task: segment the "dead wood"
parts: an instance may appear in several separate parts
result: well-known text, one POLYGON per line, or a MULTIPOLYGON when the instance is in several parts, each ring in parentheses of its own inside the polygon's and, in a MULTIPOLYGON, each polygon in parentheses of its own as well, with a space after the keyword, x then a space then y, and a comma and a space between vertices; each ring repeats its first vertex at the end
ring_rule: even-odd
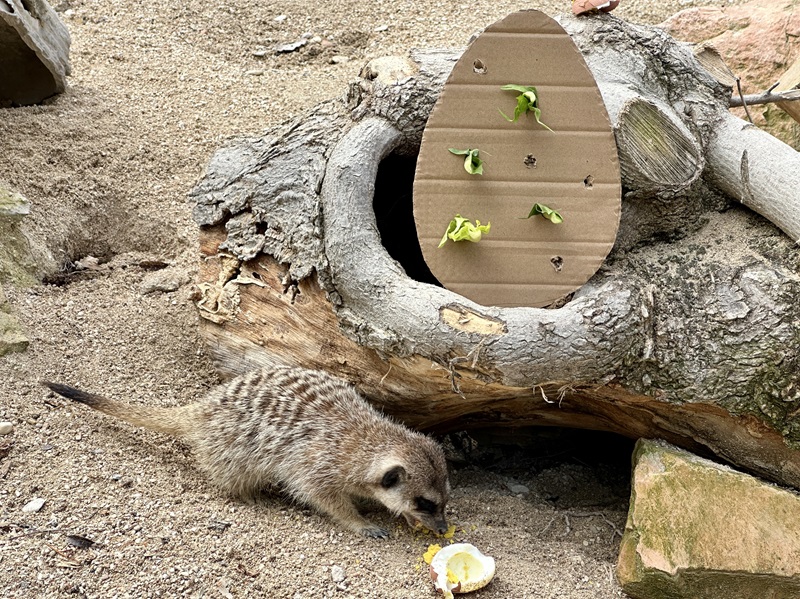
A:
POLYGON ((342 100, 333 100, 257 139, 237 140, 217 152, 192 196, 195 219, 202 228, 198 303, 202 332, 221 371, 230 375, 262 364, 285 363, 328 369, 352 380, 365 394, 408 424, 442 431, 489 425, 558 425, 609 430, 633 437, 658 436, 695 451, 710 452, 769 478, 800 487, 800 391, 797 386, 798 252, 793 242, 800 234, 798 153, 727 114, 730 90, 711 77, 686 48, 655 28, 632 26, 609 15, 582 19, 563 17, 562 23, 582 50, 600 88, 616 131, 626 197, 618 241, 604 268, 559 309, 484 307, 437 286, 412 280, 382 245, 373 207, 376 172, 388 154, 415 154, 428 115, 458 53, 444 51, 414 52, 410 58, 388 58, 370 62, 342 100), (732 197, 771 220, 774 226, 746 208, 731 206, 732 197))

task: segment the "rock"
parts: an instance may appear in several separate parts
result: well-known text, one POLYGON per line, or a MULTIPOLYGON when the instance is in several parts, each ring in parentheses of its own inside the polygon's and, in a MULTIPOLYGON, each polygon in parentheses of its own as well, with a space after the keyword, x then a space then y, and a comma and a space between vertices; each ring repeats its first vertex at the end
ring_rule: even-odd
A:
POLYGON ((289 53, 294 52, 308 44, 308 38, 302 38, 294 42, 289 43, 281 44, 275 47, 275 53, 278 54, 289 53))
POLYGON ((149 274, 145 277, 141 287, 141 293, 144 294, 159 292, 165 293, 177 291, 180 287, 190 282, 191 278, 188 274, 177 269, 167 269, 149 274))
POLYGON ((22 195, 14 191, 4 184, 0 184, 0 218, 11 220, 17 220, 22 218, 30 213, 30 202, 22 195))
POLYGON ((29 344, 29 340, 25 335, 16 317, 12 314, 3 292, 2 287, 0 287, 0 357, 11 352, 21 352, 26 350, 29 344))
POLYGON ((75 266, 76 270, 95 270, 99 269, 100 265, 99 259, 93 256, 87 256, 75 262, 75 266))
POLYGON ((0 105, 24 105, 35 104, 57 93, 63 92, 66 86, 66 76, 70 74, 69 54, 70 40, 69 32, 46 0, 0 0, 0 48, 4 48, 0 56, 0 105))
POLYGON ((331 568, 331 578, 333 582, 338 583, 342 583, 346 577, 346 573, 342 567, 334 564, 331 568))
POLYGON ((339 64, 346 63, 350 61, 350 57, 349 56, 339 55, 333 55, 330 60, 331 64, 339 64))
POLYGON ((0 423, 0 435, 7 435, 13 432, 14 427, 12 422, 5 421, 0 423))
POLYGON ((685 598, 720 599, 788 599, 800 597, 800 496, 661 442, 640 440, 635 449, 630 512, 622 540, 617 573, 625 592, 637 599, 685 598))
POLYGON ((507 483, 507 487, 511 493, 516 494, 526 494, 530 493, 530 489, 525 485, 512 483, 507 483))
MULTIPOLYGON (((744 94, 761 93, 781 79, 784 73, 800 54, 800 11, 795 10, 793 4, 780 0, 759 0, 733 6, 692 8, 681 11, 659 25, 677 39, 695 43, 708 43, 717 49, 735 75, 740 77, 744 94)), ((756 124, 795 148, 800 148, 796 132, 796 123, 775 105, 751 106, 750 111, 756 124)), ((735 109, 736 115, 746 119, 743 109, 735 109)))
MULTIPOLYGON (((38 283, 39 278, 48 271, 57 269, 57 265, 42 236, 28 226, 26 217, 30 209, 30 201, 0 180, 0 244, 0 283, 11 281, 20 286, 29 286, 38 283)), ((3 73, 2 52, 0 52, 0 88, 2 84, 3 73)), ((5 0, 0 0, 1 7, 5 0)), ((2 46, 2 39, 0 39, 0 49, 2 46)))
POLYGON ((41 498, 34 498, 22 507, 22 511, 26 513, 32 513, 39 512, 45 504, 45 499, 41 498))

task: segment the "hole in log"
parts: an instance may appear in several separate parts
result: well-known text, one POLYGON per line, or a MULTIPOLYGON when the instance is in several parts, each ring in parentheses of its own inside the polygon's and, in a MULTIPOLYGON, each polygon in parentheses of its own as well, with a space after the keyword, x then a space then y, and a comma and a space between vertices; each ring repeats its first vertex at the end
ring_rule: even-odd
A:
POLYGON ((477 74, 486 74, 487 70, 485 63, 481 59, 476 59, 473 63, 473 71, 477 74))
POLYGON ((442 286, 431 272, 424 260, 417 235, 413 212, 412 193, 417 158, 390 154, 380 164, 376 178, 373 205, 377 225, 382 243, 389 255, 401 265, 409 277, 420 282, 442 286))
POLYGON ((528 154, 524 160, 523 162, 527 168, 534 168, 536 167, 537 159, 532 155, 534 154, 528 154))
POLYGON ((550 260, 551 263, 556 272, 561 272, 561 271, 563 267, 563 258, 560 256, 553 256, 550 260))
POLYGON ((587 189, 591 189, 593 186, 593 182, 594 178, 592 175, 588 175, 584 180, 584 185, 587 189))

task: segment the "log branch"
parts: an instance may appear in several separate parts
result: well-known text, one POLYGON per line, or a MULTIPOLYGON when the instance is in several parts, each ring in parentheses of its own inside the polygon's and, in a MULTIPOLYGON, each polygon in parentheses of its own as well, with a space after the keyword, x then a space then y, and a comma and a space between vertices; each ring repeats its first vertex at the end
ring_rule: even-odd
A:
POLYGON ((771 88, 759 94, 751 94, 740 97, 736 96, 731 96, 730 107, 740 107, 744 105, 760 105, 772 103, 800 101, 800 90, 794 90, 775 92, 771 88))

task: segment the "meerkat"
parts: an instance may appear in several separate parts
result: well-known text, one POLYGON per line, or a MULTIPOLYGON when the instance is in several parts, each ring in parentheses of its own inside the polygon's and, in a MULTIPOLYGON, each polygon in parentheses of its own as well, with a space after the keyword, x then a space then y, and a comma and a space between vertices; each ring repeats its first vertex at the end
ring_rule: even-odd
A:
POLYGON ((58 394, 129 423, 181 438, 192 448, 198 464, 214 484, 238 498, 253 498, 266 488, 278 486, 292 498, 319 510, 346 528, 369 537, 388 538, 388 531, 366 520, 354 506, 354 498, 370 498, 378 501, 396 516, 403 515, 411 527, 421 525, 440 534, 448 530, 444 512, 450 490, 444 452, 436 441, 397 423, 374 409, 350 384, 325 372, 291 367, 280 367, 251 371, 211 391, 204 401, 176 408, 139 407, 51 382, 42 383, 58 394))

